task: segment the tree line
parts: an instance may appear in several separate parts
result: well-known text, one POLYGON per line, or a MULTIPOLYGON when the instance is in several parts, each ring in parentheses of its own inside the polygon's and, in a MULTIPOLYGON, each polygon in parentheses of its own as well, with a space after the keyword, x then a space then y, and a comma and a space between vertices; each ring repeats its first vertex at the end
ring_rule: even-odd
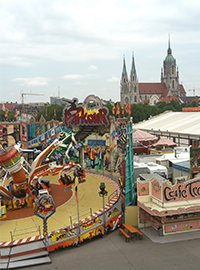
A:
MULTIPOLYGON (((180 104, 176 101, 172 100, 168 103, 164 102, 159 102, 152 106, 146 103, 144 104, 140 103, 136 104, 131 104, 131 114, 128 114, 128 113, 125 109, 123 110, 121 106, 120 107, 118 102, 114 104, 115 108, 118 104, 120 111, 119 109, 119 114, 113 113, 113 105, 111 104, 103 105, 108 108, 109 114, 109 116, 114 116, 115 118, 132 117, 133 119, 133 123, 137 123, 141 121, 149 119, 149 118, 167 111, 181 112, 183 107, 198 107, 198 105, 195 101, 189 104, 183 103, 184 104, 180 104)), ((63 115, 63 110, 65 106, 65 104, 64 104, 60 106, 56 104, 55 105, 51 105, 47 107, 43 110, 39 112, 35 116, 36 121, 39 121, 42 115, 44 117, 46 121, 49 121, 53 119, 55 120, 62 121, 63 115)), ((16 121, 15 114, 14 112, 8 112, 7 117, 6 119, 4 110, 0 110, 0 121, 16 121)))
MULTIPOLYGON (((195 101, 189 104, 185 104, 187 103, 180 104, 176 101, 173 100, 168 103, 164 102, 159 102, 152 106, 146 103, 144 104, 140 103, 136 104, 131 104, 131 112, 130 117, 132 117, 133 121, 133 123, 137 123, 141 121, 146 120, 152 117, 160 114, 166 111, 168 111, 181 112, 183 107, 198 107, 198 105, 195 101)), ((123 111, 122 107, 120 105, 120 113, 116 115, 117 114, 113 114, 113 109, 113 105, 109 104, 105 106, 109 109, 109 115, 111 116, 115 116, 115 118, 118 118, 129 117, 128 111, 124 110, 124 114, 122 113, 123 111)), ((117 104, 117 103, 114 105, 116 108, 117 104)))

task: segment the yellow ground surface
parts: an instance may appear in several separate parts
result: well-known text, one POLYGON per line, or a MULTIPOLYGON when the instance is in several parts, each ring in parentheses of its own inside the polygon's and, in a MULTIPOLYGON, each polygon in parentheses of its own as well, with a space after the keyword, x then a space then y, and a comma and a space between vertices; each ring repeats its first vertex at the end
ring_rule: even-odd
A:
MULTIPOLYGON (((93 176, 89 175, 86 175, 86 182, 79 184, 78 189, 79 205, 80 219, 89 216, 84 210, 87 209, 87 213, 90 213, 88 208, 92 208, 92 213, 96 212, 103 207, 102 197, 100 199, 98 192, 100 191, 99 187, 101 182, 105 182, 106 190, 108 191, 108 195, 105 200, 105 205, 107 202, 108 196, 112 194, 114 190, 111 184, 104 180, 98 175, 93 176), (85 216, 80 217, 82 213, 85 216)), ((70 225, 70 216, 77 213, 77 205, 76 200, 74 194, 69 201, 60 206, 56 208, 56 212, 47 220, 48 232, 56 230, 70 225)), ((42 234, 43 228, 43 220, 37 216, 33 216, 31 217, 6 221, 0 220, 0 242, 11 241, 10 231, 18 230, 28 228, 26 227, 40 226, 42 234)), ((15 236, 14 240, 21 239, 34 236, 39 234, 37 232, 29 233, 25 230, 16 232, 16 234, 24 233, 26 234, 15 236)), ((58 175, 54 176, 47 176, 43 179, 50 180, 51 183, 58 184, 58 175)), ((30 209, 31 213, 33 213, 33 209, 30 209)))

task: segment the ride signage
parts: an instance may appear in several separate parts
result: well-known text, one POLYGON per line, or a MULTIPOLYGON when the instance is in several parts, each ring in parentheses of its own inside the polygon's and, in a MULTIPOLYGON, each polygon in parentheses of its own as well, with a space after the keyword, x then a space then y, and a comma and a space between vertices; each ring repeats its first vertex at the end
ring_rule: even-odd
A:
POLYGON ((103 125, 108 126, 109 122, 107 118, 108 114, 108 110, 107 108, 102 106, 101 100, 97 97, 93 95, 89 95, 84 101, 82 106, 78 106, 78 99, 74 98, 73 100, 63 99, 64 102, 66 102, 66 105, 63 112, 64 116, 64 121, 66 126, 75 125, 73 126, 84 125, 103 125))
POLYGON ((171 201, 188 200, 195 199, 199 199, 200 197, 200 179, 197 179, 193 181, 182 182, 178 184, 173 188, 167 187, 169 186, 164 187, 163 192, 164 197, 164 201, 168 202, 171 201))

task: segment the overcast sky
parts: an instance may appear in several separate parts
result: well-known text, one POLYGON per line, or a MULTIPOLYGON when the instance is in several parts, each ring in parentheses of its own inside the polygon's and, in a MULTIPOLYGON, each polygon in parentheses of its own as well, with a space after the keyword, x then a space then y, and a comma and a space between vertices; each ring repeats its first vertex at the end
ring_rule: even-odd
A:
POLYGON ((21 103, 21 92, 37 94, 41 94, 44 96, 30 95, 25 95, 25 102, 50 102, 50 96, 58 96, 59 92, 61 97, 70 98, 77 97, 81 102, 88 94, 94 94, 105 100, 120 101, 120 80, 122 72, 123 56, 125 56, 127 71, 130 75, 132 52, 134 53, 137 74, 140 82, 160 82, 160 71, 167 53, 168 43, 168 35, 170 34, 172 53, 176 59, 179 70, 179 78, 189 96, 194 94, 187 90, 195 88, 196 95, 200 95, 200 0, 194 0, 139 0, 71 0, 0 0, 0 41, 1 45, 0 56, 0 102, 16 102, 21 103))

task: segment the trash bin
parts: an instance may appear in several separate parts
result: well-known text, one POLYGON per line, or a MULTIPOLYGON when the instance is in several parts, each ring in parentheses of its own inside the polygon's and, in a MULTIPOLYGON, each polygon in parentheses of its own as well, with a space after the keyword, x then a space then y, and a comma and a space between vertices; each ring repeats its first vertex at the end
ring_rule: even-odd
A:
POLYGON ((163 236, 163 234, 162 227, 159 227, 158 230, 158 234, 159 236, 163 236))

